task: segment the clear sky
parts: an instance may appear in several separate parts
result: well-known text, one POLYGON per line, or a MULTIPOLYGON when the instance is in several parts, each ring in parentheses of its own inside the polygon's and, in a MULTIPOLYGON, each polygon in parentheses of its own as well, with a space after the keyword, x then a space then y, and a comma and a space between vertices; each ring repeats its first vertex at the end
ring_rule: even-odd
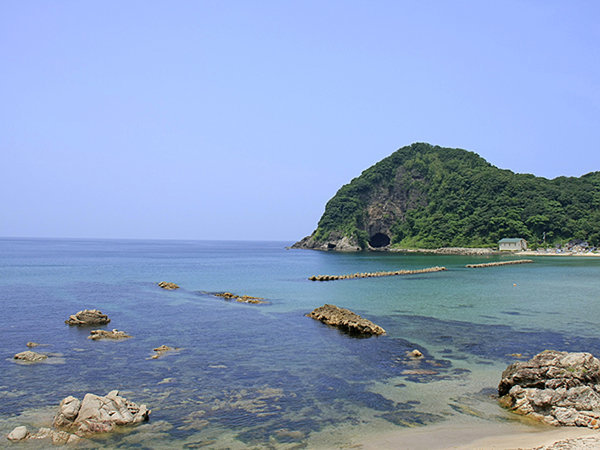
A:
POLYGON ((350 1, 232 1, 76 1, 2 0, 0 8, 0 236, 202 239, 299 239, 313 231, 328 199, 345 183, 398 148, 416 141, 473 150, 498 167, 552 178, 560 175, 577 176, 600 169, 600 1, 350 1))

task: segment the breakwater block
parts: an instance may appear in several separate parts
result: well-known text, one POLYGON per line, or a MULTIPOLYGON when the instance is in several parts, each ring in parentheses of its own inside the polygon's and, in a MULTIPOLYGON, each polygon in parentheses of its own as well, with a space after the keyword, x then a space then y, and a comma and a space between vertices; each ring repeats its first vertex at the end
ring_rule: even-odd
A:
POLYGON ((523 259, 524 260, 519 260, 507 261, 497 262, 478 264, 469 264, 464 267, 468 268, 479 268, 492 267, 508 265, 523 264, 528 263, 532 263, 535 261, 531 260, 523 259))
POLYGON ((329 281, 350 279, 379 277, 392 276, 407 275, 429 273, 448 270, 444 267, 439 267, 437 266, 429 268, 412 270, 403 270, 379 272, 358 273, 343 275, 315 275, 307 278, 312 281, 329 281))

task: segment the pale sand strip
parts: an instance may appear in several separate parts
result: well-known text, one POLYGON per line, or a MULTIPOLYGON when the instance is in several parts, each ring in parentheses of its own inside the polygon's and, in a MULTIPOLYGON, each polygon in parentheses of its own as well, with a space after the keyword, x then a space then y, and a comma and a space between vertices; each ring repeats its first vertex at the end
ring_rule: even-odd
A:
POLYGON ((575 445, 559 448, 600 448, 600 431, 575 427, 550 428, 546 427, 535 427, 512 424, 495 424, 483 423, 479 425, 440 425, 386 433, 368 437, 356 447, 362 449, 487 449, 530 449, 551 445, 562 440, 594 437, 598 439, 597 444, 590 447, 589 442, 585 445, 575 445))

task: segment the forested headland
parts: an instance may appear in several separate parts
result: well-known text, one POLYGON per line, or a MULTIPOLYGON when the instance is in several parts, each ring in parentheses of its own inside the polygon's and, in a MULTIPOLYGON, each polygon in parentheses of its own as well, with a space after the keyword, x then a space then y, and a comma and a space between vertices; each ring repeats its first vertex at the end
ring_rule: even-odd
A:
POLYGON ((549 179, 528 174, 519 174, 493 166, 475 153, 461 149, 443 148, 425 143, 416 143, 402 148, 364 171, 361 175, 342 187, 328 203, 315 231, 298 243, 296 247, 345 250, 384 247, 410 248, 477 247, 496 246, 499 239, 507 237, 521 237, 526 239, 530 246, 552 245, 574 239, 584 240, 595 246, 600 246, 600 172, 594 172, 578 177, 561 177, 549 179))

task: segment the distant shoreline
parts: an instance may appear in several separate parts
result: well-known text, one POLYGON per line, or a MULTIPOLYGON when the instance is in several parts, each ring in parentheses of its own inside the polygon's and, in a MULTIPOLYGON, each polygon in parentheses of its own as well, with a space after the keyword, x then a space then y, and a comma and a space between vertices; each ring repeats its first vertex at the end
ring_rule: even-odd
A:
POLYGON ((503 255, 520 256, 562 256, 585 257, 600 257, 600 253, 594 252, 577 252, 565 251, 563 252, 535 250, 515 251, 501 251, 488 248, 449 247, 444 247, 436 249, 405 249, 393 248, 382 250, 374 250, 379 251, 397 253, 420 253, 425 254, 448 255, 481 256, 503 255))

